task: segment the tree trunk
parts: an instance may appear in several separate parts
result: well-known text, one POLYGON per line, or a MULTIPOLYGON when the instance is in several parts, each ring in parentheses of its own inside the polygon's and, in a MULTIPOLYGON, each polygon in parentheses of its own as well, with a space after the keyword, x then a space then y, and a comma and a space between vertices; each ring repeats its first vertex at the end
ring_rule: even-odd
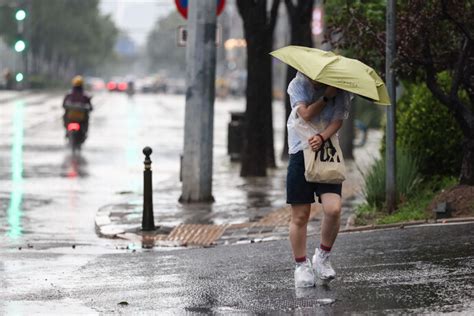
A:
MULTIPOLYGON (((313 4, 314 6, 314 0, 298 0, 296 7, 291 0, 285 0, 290 28, 290 45, 297 45, 309 47, 313 46, 311 27, 313 4)), ((288 130, 285 128, 283 149, 281 155, 282 160, 288 160, 288 130)), ((292 67, 288 66, 287 70, 285 92, 288 85, 295 76, 297 71, 292 67)), ((286 127, 286 122, 291 112, 291 106, 289 96, 286 92, 285 95, 285 125, 286 127)))
MULTIPOLYGON (((452 113, 460 128, 465 138, 463 142, 463 157, 460 175, 460 184, 474 185, 474 121, 473 104, 464 104, 459 98, 459 80, 462 76, 460 69, 463 68, 458 66, 457 71, 455 72, 449 95, 445 93, 438 83, 436 77, 436 73, 433 64, 425 64, 426 82, 427 86, 434 96, 452 113)), ((431 49, 430 51, 429 43, 425 43, 425 53, 429 60, 432 60, 431 49)), ((461 57, 457 65, 463 64, 461 57)), ((471 86, 468 86, 466 90, 471 91, 471 86)), ((474 48, 470 53, 474 54, 474 48)))
POLYGON ((460 184, 470 185, 473 186, 474 184, 474 139, 468 139, 466 138, 463 143, 463 158, 461 166, 460 179, 460 184))
POLYGON ((237 6, 244 23, 244 33, 247 44, 247 71, 246 108, 241 159, 241 176, 266 176, 266 167, 275 167, 275 161, 273 143, 272 104, 272 60, 269 54, 272 49, 274 29, 280 0, 273 0, 270 16, 267 16, 267 0, 237 0, 237 6))
POLYGON ((274 146, 273 113, 272 103, 273 99, 273 85, 272 80, 273 76, 272 65, 272 57, 269 53, 272 51, 273 45, 273 34, 267 36, 264 43, 265 51, 261 61, 263 68, 268 70, 263 73, 267 76, 264 81, 268 85, 263 92, 263 104, 265 107, 265 117, 264 115, 265 122, 264 126, 266 143, 267 168, 276 168, 275 153, 274 146))
POLYGON ((265 130, 261 127, 266 125, 267 106, 264 105, 265 100, 264 96, 265 92, 269 87, 269 83, 266 79, 264 64, 261 60, 265 58, 265 49, 262 44, 265 37, 265 33, 258 30, 249 30, 244 33, 247 41, 247 65, 248 73, 247 80, 246 99, 247 103, 245 115, 244 135, 243 144, 241 174, 242 177, 253 176, 266 176, 267 160, 267 151, 265 130))

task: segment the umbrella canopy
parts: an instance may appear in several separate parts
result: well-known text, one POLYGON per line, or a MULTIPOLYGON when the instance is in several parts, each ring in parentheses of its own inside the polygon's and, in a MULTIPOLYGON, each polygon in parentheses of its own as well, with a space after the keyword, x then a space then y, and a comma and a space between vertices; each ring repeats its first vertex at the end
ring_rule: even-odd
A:
POLYGON ((357 60, 348 58, 317 49, 299 46, 287 46, 269 53, 273 56, 304 74, 313 80, 345 90, 368 98, 381 105, 390 105, 390 101, 386 87, 383 81, 372 68, 357 60))

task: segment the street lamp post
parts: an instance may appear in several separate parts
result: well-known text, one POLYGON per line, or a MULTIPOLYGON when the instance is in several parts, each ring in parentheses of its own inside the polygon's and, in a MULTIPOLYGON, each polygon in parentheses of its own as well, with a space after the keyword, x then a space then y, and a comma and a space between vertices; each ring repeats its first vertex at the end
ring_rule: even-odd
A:
POLYGON ((396 54, 396 0, 388 0, 386 10, 386 79, 388 92, 390 97, 391 105, 387 108, 386 143, 386 204, 388 212, 391 213, 396 209, 397 200, 396 181, 396 82, 393 64, 396 54))

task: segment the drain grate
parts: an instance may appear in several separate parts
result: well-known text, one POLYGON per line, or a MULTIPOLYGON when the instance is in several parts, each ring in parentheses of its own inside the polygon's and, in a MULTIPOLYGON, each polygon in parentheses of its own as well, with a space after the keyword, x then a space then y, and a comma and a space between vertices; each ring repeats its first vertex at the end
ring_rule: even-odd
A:
POLYGON ((228 225, 214 225, 192 224, 181 224, 172 230, 168 236, 166 240, 178 242, 182 245, 190 245, 209 246, 215 242, 223 233, 228 225))

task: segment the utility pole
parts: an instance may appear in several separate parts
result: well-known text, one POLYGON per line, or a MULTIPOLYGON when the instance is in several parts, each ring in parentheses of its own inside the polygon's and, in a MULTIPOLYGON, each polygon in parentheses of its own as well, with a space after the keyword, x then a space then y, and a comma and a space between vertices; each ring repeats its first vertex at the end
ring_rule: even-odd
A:
POLYGON ((396 181, 396 85, 395 74, 393 68, 393 64, 396 54, 396 0, 388 0, 386 10, 386 77, 387 87, 391 102, 391 104, 386 111, 387 116, 386 135, 386 203, 388 212, 391 213, 396 209, 397 200, 396 181))
POLYGON ((212 192, 213 135, 214 104, 215 92, 216 44, 216 0, 188 0, 188 32, 186 58, 187 72, 186 83, 187 87, 186 96, 185 125, 183 158, 182 167, 182 194, 179 200, 184 203, 213 201, 212 192))

